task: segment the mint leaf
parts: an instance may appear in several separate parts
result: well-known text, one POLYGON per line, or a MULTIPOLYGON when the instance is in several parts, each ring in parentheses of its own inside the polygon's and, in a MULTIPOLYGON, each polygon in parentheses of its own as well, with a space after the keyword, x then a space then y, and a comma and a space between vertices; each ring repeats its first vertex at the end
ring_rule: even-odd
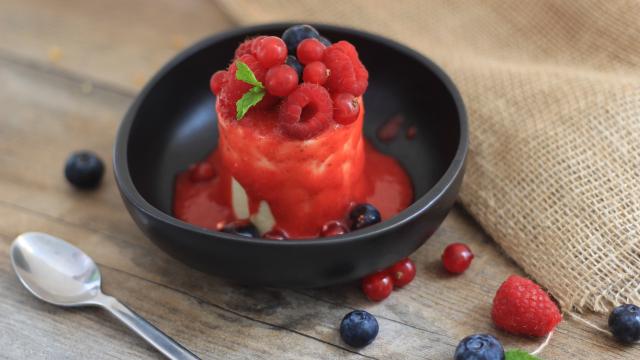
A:
POLYGON ((236 103, 236 108, 237 112, 236 119, 238 120, 242 119, 248 110, 262 100, 265 94, 264 88, 254 86, 241 97, 236 103))
POLYGON ((505 353, 505 360, 540 360, 540 358, 539 358, 521 350, 510 350, 505 353))
POLYGON ((259 81, 257 79, 251 69, 244 62, 240 61, 236 61, 237 70, 236 73, 236 79, 240 80, 256 87, 263 88, 263 84, 259 81))

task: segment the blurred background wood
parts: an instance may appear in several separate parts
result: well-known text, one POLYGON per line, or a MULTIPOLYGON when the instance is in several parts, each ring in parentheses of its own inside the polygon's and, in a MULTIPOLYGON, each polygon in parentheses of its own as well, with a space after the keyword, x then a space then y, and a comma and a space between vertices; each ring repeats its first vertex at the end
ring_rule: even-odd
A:
MULTIPOLYGON (((124 1, 3 0, 0 5, 0 149, 0 356, 13 359, 64 358, 70 359, 101 358, 160 358, 156 352, 99 309, 60 309, 36 300, 22 288, 10 267, 7 250, 12 239, 23 231, 45 231, 68 240, 90 254, 102 267, 105 292, 114 295, 203 358, 222 359, 270 358, 287 359, 342 358, 414 359, 450 359, 459 339, 474 332, 496 333, 507 347, 535 348, 540 340, 513 337, 492 328, 489 313, 494 292, 507 275, 521 271, 508 260, 465 212, 456 207, 433 238, 412 256, 418 267, 417 280, 377 305, 366 300, 356 284, 305 291, 249 288, 197 272, 172 259, 151 244, 133 224, 121 202, 110 170, 98 192, 73 192, 62 176, 63 163, 70 152, 84 147, 100 153, 110 169, 113 138, 120 120, 139 89, 158 68, 183 48, 205 36, 233 27, 235 22, 213 1, 198 0, 124 1), (377 316, 382 329, 375 343, 363 349, 353 349, 341 342, 337 328, 342 317, 353 308, 364 308, 377 316), (438 256, 449 242, 468 242, 477 256, 472 266, 464 275, 453 277, 442 272, 438 256)), ((546 359, 630 359, 640 357, 640 348, 621 348, 610 339, 568 319, 562 323, 542 356, 546 359)), ((591 320, 603 324, 606 320, 596 316, 591 320)))

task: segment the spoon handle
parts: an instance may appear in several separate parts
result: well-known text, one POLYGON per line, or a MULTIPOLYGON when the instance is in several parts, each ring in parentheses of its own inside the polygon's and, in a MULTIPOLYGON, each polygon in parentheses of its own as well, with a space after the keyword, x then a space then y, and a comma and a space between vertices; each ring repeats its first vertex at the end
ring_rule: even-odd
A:
POLYGON ((183 359, 194 360, 199 358, 174 340, 155 327, 115 298, 104 294, 99 294, 95 300, 96 304, 108 310, 113 315, 121 321, 164 355, 168 358, 174 360, 181 360, 183 359))

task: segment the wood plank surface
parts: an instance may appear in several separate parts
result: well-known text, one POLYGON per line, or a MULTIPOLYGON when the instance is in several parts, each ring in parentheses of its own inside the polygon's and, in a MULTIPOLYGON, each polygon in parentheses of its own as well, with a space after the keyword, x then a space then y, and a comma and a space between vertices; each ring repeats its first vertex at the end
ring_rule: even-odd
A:
MULTIPOLYGON (((101 265, 105 292, 118 298, 205 359, 298 358, 449 359, 459 339, 474 332, 496 333, 507 347, 535 348, 541 341, 510 336, 492 328, 489 313, 491 300, 499 284, 511 273, 521 273, 462 210, 456 207, 432 239, 412 256, 418 267, 417 280, 382 303, 373 304, 365 299, 355 284, 306 291, 244 287, 191 269, 167 256, 152 244, 137 229, 123 207, 111 173, 111 148, 118 123, 132 100, 136 87, 129 76, 139 68, 153 70, 159 65, 155 59, 166 58, 176 51, 165 37, 173 32, 183 34, 189 41, 232 24, 210 1, 114 1, 104 10, 97 2, 27 1, 6 0, 0 6, 0 104, 0 258, 0 358, 73 358, 159 358, 156 352, 105 313, 96 309, 60 309, 37 300, 21 287, 9 265, 7 250, 13 238, 24 231, 43 231, 59 236, 82 248, 101 265), (74 192, 65 181, 61 169, 69 152, 86 147, 98 152, 109 166, 105 180, 97 192, 74 192), (381 328, 377 341, 363 349, 351 349, 340 340, 337 330, 341 317, 355 307, 365 309, 377 315, 381 328), (477 254, 471 269, 461 276, 448 276, 440 267, 439 256, 443 247, 454 241, 467 242, 477 254), (55 41, 64 53, 55 63, 39 51, 55 41)), ((542 357, 546 359, 639 359, 640 348, 620 348, 611 339, 568 319, 561 324, 542 357)), ((603 317, 590 317, 602 325, 603 317)))
POLYGON ((108 1, 58 0, 2 0, 0 4, 0 50, 44 63, 50 63, 68 72, 80 75, 89 81, 94 80, 111 84, 124 89, 138 89, 165 63, 181 49, 206 36, 229 27, 232 23, 220 11, 213 0, 112 0, 108 1))

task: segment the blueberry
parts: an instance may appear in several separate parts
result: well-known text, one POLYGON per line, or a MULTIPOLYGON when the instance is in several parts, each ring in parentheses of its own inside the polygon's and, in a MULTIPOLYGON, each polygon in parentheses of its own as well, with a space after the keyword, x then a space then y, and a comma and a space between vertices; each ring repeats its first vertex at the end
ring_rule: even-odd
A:
POLYGON ((366 311, 356 310, 347 314, 342 320, 340 327, 340 334, 344 342, 353 347, 363 347, 373 342, 379 331, 379 326, 375 317, 366 311))
POLYGON ((504 360, 505 356, 504 349, 498 340, 493 336, 485 334, 475 334, 477 335, 472 335, 465 338, 460 342, 455 351, 454 360, 504 360))
POLYGON ((629 344, 640 340, 640 309, 638 306, 631 304, 624 304, 613 309, 609 317, 608 324, 612 333, 616 339, 623 343, 629 344))
POLYGON ((320 35, 316 29, 309 25, 296 25, 286 29, 282 35, 283 40, 287 46, 289 54, 295 54, 299 43, 303 40, 309 38, 318 38, 320 35))
POLYGON ((227 224, 223 227, 222 232, 243 236, 253 238, 259 237, 259 233, 256 227, 252 223, 248 221, 239 220, 227 224))
POLYGON ((333 44, 327 38, 323 36, 319 36, 317 39, 324 45, 327 47, 331 46, 333 44))
POLYGON ((381 222, 381 216, 378 210, 372 205, 365 203, 354 206, 349 215, 351 223, 351 230, 356 230, 381 222))
POLYGON ((73 153, 67 160, 64 171, 66 179, 74 186, 81 189, 91 189, 97 187, 100 182, 104 172, 104 166, 103 162, 95 153, 88 151, 81 151, 73 153))
POLYGON ((298 75, 299 80, 302 81, 303 69, 303 67, 295 56, 289 55, 286 59, 286 64, 290 66, 295 69, 298 75))

